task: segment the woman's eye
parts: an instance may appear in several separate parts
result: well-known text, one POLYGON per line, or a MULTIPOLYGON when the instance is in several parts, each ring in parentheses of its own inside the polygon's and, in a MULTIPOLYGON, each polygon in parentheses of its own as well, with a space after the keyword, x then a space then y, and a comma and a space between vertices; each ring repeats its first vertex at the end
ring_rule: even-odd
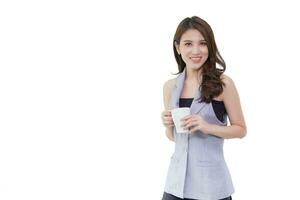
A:
POLYGON ((192 43, 185 43, 185 46, 188 46, 192 43))
POLYGON ((206 45, 208 43, 205 42, 203 42, 199 44, 203 45, 206 45))

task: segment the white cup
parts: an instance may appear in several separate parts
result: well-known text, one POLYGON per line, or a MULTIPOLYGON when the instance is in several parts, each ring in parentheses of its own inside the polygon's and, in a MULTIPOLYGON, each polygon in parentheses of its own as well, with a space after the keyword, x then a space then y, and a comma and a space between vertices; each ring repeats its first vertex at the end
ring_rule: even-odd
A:
POLYGON ((188 107, 179 107, 181 108, 176 108, 171 110, 172 119, 173 119, 177 133, 187 133, 188 131, 189 130, 184 130, 182 126, 181 128, 182 121, 180 121, 182 118, 190 114, 190 108, 188 107))

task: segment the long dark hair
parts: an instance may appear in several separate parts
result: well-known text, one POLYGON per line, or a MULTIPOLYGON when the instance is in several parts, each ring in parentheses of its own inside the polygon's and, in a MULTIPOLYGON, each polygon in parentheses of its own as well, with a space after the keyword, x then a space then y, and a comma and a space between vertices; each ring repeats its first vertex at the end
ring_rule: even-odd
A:
POLYGON ((214 37, 213 31, 208 23, 202 19, 196 16, 192 16, 191 18, 188 17, 182 20, 178 26, 176 32, 174 36, 173 45, 173 49, 179 72, 173 75, 177 75, 183 72, 183 71, 186 66, 186 64, 176 50, 175 41, 179 46, 181 37, 187 29, 195 29, 199 31, 203 36, 207 43, 208 51, 208 57, 206 61, 201 68, 202 68, 202 82, 199 88, 199 90, 201 86, 201 98, 200 102, 204 102, 208 103, 212 101, 213 98, 219 96, 223 91, 222 85, 226 84, 221 80, 220 76, 226 69, 226 65, 218 50, 214 37), (222 68, 220 69, 215 66, 217 62, 222 68))

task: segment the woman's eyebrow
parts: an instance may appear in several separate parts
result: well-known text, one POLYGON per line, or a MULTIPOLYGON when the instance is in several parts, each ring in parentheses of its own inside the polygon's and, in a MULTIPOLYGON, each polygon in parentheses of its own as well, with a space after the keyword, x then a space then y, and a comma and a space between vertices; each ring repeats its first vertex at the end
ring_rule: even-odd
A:
MULTIPOLYGON (((192 40, 185 40, 182 42, 192 42, 192 40)), ((205 41, 204 38, 203 40, 199 40, 201 41, 205 41)))

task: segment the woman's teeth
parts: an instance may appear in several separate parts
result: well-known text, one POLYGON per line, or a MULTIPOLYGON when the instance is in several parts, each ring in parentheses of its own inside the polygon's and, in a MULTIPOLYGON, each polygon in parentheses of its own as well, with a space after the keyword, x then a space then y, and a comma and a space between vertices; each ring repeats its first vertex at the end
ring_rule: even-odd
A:
POLYGON ((191 60, 195 62, 199 62, 201 59, 201 57, 191 57, 191 60))

